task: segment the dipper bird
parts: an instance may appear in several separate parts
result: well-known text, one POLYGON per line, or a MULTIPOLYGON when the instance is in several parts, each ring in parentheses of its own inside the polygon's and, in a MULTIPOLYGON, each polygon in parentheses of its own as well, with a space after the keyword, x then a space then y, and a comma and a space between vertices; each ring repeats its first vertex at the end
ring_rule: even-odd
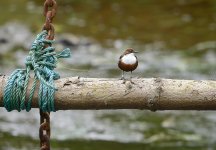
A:
POLYGON ((132 78, 132 71, 133 71, 137 68, 138 64, 138 60, 136 56, 135 57, 135 53, 139 53, 138 52, 133 50, 132 48, 127 48, 129 49, 126 49, 124 53, 120 56, 118 64, 118 66, 122 71, 122 75, 121 80, 125 80, 124 76, 124 72, 131 72, 131 80, 132 78))

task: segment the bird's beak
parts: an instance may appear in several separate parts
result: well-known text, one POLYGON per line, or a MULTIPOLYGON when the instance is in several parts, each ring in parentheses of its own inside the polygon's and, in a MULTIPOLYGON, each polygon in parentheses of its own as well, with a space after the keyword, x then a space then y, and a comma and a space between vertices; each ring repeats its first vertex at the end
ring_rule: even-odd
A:
POLYGON ((134 53, 140 53, 138 51, 134 51, 134 53))

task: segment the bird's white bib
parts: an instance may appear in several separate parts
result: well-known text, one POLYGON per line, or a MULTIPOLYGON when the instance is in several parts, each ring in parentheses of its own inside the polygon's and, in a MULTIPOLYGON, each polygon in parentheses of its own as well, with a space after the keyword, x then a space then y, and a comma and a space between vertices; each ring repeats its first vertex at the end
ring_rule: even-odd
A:
POLYGON ((123 56, 121 60, 124 64, 128 64, 132 65, 136 63, 137 60, 134 54, 135 53, 129 53, 131 54, 127 54, 123 56))

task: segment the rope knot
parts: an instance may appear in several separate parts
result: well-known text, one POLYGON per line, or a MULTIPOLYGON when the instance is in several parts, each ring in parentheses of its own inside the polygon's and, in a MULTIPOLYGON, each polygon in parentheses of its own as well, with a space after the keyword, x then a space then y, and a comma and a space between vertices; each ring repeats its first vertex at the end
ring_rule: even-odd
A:
POLYGON ((52 46, 53 40, 47 40, 46 37, 50 34, 45 30, 38 34, 30 49, 29 54, 26 59, 26 70, 18 69, 13 72, 9 78, 4 91, 4 97, 3 99, 4 103, 4 107, 9 111, 16 110, 20 111, 26 109, 26 111, 31 111, 31 106, 32 100, 36 86, 37 81, 40 80, 39 93, 39 106, 42 111, 45 112, 55 111, 54 102, 54 94, 57 89, 54 85, 54 80, 60 79, 60 75, 56 72, 54 70, 55 67, 59 58, 66 58, 70 57, 70 49, 66 49, 59 53, 54 52, 55 48, 50 46, 52 46), (30 70, 34 70, 35 75, 34 76, 34 81, 30 93, 28 100, 26 100, 26 93, 29 80, 30 76, 30 70))

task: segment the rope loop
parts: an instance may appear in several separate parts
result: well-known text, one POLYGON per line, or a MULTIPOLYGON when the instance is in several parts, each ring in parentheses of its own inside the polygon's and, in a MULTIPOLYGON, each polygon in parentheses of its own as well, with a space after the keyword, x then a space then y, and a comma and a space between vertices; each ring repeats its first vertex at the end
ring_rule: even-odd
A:
POLYGON ((31 111, 31 106, 32 100, 37 83, 38 79, 40 81, 38 97, 39 97, 38 102, 40 109, 45 112, 55 111, 54 102, 54 94, 57 89, 54 84, 54 80, 60 79, 60 75, 56 72, 54 70, 56 67, 57 62, 59 58, 66 58, 70 57, 70 49, 64 49, 61 53, 56 53, 54 47, 52 47, 53 40, 48 40, 46 39, 49 34, 47 30, 43 30, 40 34, 38 34, 30 49, 29 55, 26 59, 26 69, 18 69, 13 72, 9 78, 4 90, 4 98, 3 96, 4 107, 9 111, 16 110, 20 111, 25 109, 27 111, 31 111), (33 70, 35 75, 34 76, 34 80, 30 91, 29 98, 26 99, 26 95, 29 81, 30 77, 30 71, 33 70))

